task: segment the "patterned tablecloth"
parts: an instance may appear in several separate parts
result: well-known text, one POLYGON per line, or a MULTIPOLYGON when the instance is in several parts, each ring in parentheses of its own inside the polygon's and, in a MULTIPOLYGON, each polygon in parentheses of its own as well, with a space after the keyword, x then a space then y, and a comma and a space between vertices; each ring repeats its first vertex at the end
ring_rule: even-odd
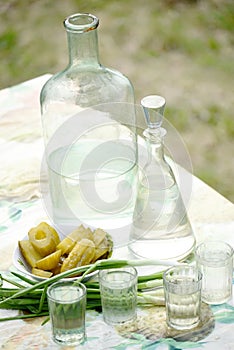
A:
MULTIPOLYGON (((50 75, 46 75, 10 88, 0 91, 0 234, 0 271, 6 274, 13 268, 12 257, 18 240, 25 236, 30 228, 47 219, 46 213, 40 198, 40 188, 39 177, 41 160, 44 148, 41 133, 39 98, 40 89, 50 75)), ((93 349, 97 350, 112 349, 122 350, 127 349, 186 349, 195 348, 209 350, 223 350, 234 349, 234 306, 233 300, 228 303, 217 306, 202 305, 202 320, 200 326, 189 332, 176 332, 167 328, 165 320, 165 308, 161 306, 139 307, 137 321, 131 328, 123 327, 113 328, 105 324, 100 313, 93 311, 87 311, 87 343, 76 348, 83 349, 93 349)), ((193 190, 188 211, 198 242, 211 237, 219 238, 228 242, 234 247, 234 205, 194 176, 193 181, 193 190)), ((42 326, 43 317, 30 320, 19 320, 4 322, 0 322, 0 347, 5 350, 16 349, 20 350, 31 349, 56 349, 60 347, 52 342, 49 322, 42 326)), ((0 310, 0 317, 18 314, 16 311, 0 310)))

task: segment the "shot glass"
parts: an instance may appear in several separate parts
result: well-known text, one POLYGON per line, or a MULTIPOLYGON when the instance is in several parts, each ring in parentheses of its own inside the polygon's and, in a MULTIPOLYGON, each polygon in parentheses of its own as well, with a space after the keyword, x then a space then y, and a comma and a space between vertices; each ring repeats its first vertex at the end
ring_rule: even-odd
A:
POLYGON ((195 251, 195 255, 196 263, 198 268, 201 272, 203 276, 202 285, 202 289, 201 293, 203 301, 208 304, 221 304, 228 301, 232 295, 233 262, 233 248, 228 244, 224 242, 220 241, 208 241, 202 243, 197 247, 195 251))
POLYGON ((163 275, 165 299, 166 311, 166 318, 168 326, 180 330, 190 329, 196 327, 200 321, 201 299, 201 287, 202 275, 198 269, 194 266, 184 265, 178 266, 167 269, 163 275))
POLYGON ((62 280, 51 285, 47 290, 47 295, 50 317, 52 327, 53 341, 59 344, 71 346, 80 344, 85 341, 85 322, 86 300, 86 289, 84 285, 73 280, 68 281, 62 280))
POLYGON ((99 279, 101 298, 103 318, 106 323, 112 325, 116 325, 127 322, 131 322, 135 320, 137 315, 137 270, 133 267, 123 267, 123 268, 103 270, 99 271, 99 279))

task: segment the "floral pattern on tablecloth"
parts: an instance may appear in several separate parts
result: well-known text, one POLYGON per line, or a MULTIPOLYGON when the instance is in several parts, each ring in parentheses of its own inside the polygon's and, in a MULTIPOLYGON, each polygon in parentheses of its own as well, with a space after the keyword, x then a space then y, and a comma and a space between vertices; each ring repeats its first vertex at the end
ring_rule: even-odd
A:
MULTIPOLYGON (((39 96, 41 87, 51 75, 46 75, 10 88, 0 91, 0 160, 2 165, 0 169, 0 271, 8 271, 13 268, 12 263, 12 257, 18 241, 25 236, 31 227, 36 226, 39 222, 48 220, 47 214, 40 198, 40 190, 39 186, 41 159, 44 148, 41 135, 39 96)), ((131 328, 121 326, 113 328, 105 324, 100 313, 93 310, 89 310, 86 317, 87 335, 87 341, 76 349, 95 350, 161 350, 165 349, 176 350, 180 349, 229 350, 234 349, 234 310, 233 299, 230 303, 211 307, 203 304, 203 321, 200 327, 187 333, 169 331, 165 322, 165 307, 142 307, 138 309, 138 318, 136 324, 131 328)), ((17 320, 0 323, 0 348, 6 350, 51 350, 61 348, 52 341, 51 336, 50 321, 42 326, 43 318, 36 318, 32 320, 17 320)), ((17 314, 17 311, 0 309, 0 318, 17 314)), ((209 230, 205 229, 205 234, 209 234, 209 230)), ((65 347, 66 350, 75 348, 65 347)))
MULTIPOLYGON (((129 328, 125 326, 121 326, 114 328, 105 324, 100 313, 93 310, 87 311, 86 323, 87 329, 87 340, 84 345, 77 347, 77 349, 94 350, 125 350, 132 349, 140 350, 145 349, 149 350, 158 349, 171 349, 169 350, 199 348, 209 350, 231 349, 228 344, 233 344, 234 338, 233 334, 234 314, 234 310, 233 303, 210 307, 203 303, 202 321, 201 325, 188 333, 168 330, 165 319, 165 308, 159 306, 143 307, 139 308, 137 322, 129 328)), ((42 220, 47 220, 43 205, 40 200, 29 201, 24 203, 14 203, 6 201, 0 203, 4 213, 3 217, 5 230, 0 233, 4 243, 0 248, 0 270, 12 270, 12 265, 11 258, 18 239, 24 236, 29 228, 35 225, 42 220)), ((50 349, 59 349, 59 346, 54 343, 51 338, 51 331, 49 322, 42 326, 41 325, 43 318, 37 318, 32 320, 19 320, 0 323, 0 344, 4 350, 18 349, 16 350, 35 349, 45 350, 50 349)), ((17 314, 15 311, 7 310, 0 310, 0 317, 17 314)), ((1 219, 0 226, 3 227, 1 219)))

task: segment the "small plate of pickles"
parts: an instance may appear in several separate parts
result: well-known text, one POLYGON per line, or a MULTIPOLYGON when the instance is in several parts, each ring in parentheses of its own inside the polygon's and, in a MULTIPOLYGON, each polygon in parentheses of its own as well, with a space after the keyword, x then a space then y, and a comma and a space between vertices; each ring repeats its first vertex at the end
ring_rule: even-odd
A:
POLYGON ((110 258, 111 256, 113 248, 113 243, 110 235, 100 228, 92 230, 81 225, 64 238, 60 238, 59 234, 52 226, 45 222, 42 222, 38 225, 30 229, 28 233, 22 240, 18 241, 18 245, 14 252, 13 259, 14 266, 20 271, 33 278, 39 280, 43 280, 80 266, 82 266, 94 263, 98 260, 110 258))

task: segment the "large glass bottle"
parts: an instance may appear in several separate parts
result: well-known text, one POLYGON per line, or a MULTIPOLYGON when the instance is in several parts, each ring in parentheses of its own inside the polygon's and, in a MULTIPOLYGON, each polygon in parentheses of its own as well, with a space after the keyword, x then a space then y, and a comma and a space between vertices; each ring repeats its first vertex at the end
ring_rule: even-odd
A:
POLYGON ((46 149, 45 154, 48 168, 51 204, 51 214, 55 224, 70 229, 80 223, 106 228, 113 227, 113 219, 128 218, 132 213, 134 205, 134 195, 136 186, 137 150, 135 127, 134 95, 133 88, 129 80, 118 71, 104 67, 99 63, 97 29, 99 22, 98 18, 90 14, 75 14, 70 16, 63 22, 67 33, 69 53, 69 63, 66 69, 52 77, 44 86, 41 92, 41 102, 42 122, 46 149))
POLYGON ((144 138, 148 152, 148 159, 144 167, 141 172, 136 203, 133 218, 133 222, 130 234, 130 240, 129 249, 138 257, 143 258, 169 260, 180 260, 184 258, 192 251, 195 244, 195 240, 192 228, 188 218, 182 197, 173 172, 171 167, 166 160, 164 152, 164 137, 166 133, 165 129, 161 127, 165 103, 165 99, 160 96, 153 95, 145 97, 142 101, 142 105, 148 127, 143 133, 144 138))

